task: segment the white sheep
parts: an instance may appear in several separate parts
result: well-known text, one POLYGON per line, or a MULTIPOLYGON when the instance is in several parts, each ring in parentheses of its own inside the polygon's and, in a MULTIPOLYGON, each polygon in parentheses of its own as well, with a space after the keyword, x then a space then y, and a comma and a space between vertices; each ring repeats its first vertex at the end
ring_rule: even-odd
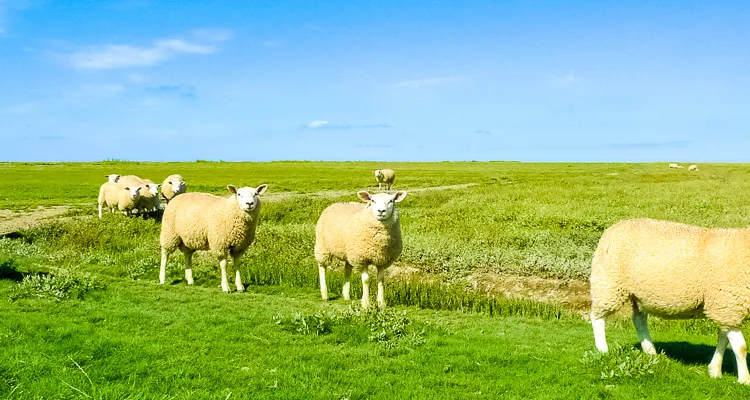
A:
POLYGON ((121 176, 117 179, 116 183, 122 187, 127 187, 142 186, 146 183, 141 178, 135 175, 124 175, 126 176, 121 176))
POLYGON ((208 250, 218 256, 221 270, 221 287, 224 292, 230 291, 227 275, 227 256, 232 256, 235 273, 235 284, 238 292, 244 291, 239 268, 239 259, 253 241, 259 219, 260 205, 260 195, 266 191, 267 185, 263 184, 256 188, 248 187, 237 189, 232 185, 226 186, 232 194, 229 198, 205 193, 186 193, 173 198, 166 207, 163 217, 160 237, 161 251, 160 284, 164 284, 166 277, 166 265, 170 254, 179 248, 185 256, 186 265, 185 276, 188 284, 193 284, 192 269, 192 254, 198 250, 208 250))
POLYGON ((108 180, 108 182, 113 183, 117 183, 117 182, 120 177, 120 175, 118 174, 110 174, 105 176, 108 180))
POLYGON ((161 188, 161 197, 165 204, 168 204, 171 199, 180 194, 186 192, 186 185, 184 180, 181 175, 174 174, 167 177, 163 182, 161 188))
POLYGON ((698 165, 690 165, 688 168, 689 171, 698 172, 699 170, 697 166, 698 165))
POLYGON ((384 184, 387 186, 387 190, 391 190, 391 188, 395 180, 395 172, 391 169, 383 169, 377 170, 375 172, 376 181, 378 182, 378 189, 380 190, 382 185, 384 184))
POLYGON ((362 308, 370 307, 369 292, 369 279, 368 266, 373 265, 377 268, 378 276, 377 302, 380 307, 385 307, 384 288, 385 270, 400 256, 402 249, 402 242, 399 215, 395 205, 406 197, 407 192, 401 191, 391 194, 386 193, 370 194, 361 190, 357 195, 366 204, 353 202, 332 204, 323 211, 316 225, 315 257, 318 263, 321 295, 324 301, 328 299, 326 280, 326 268, 335 260, 344 261, 345 281, 342 294, 345 300, 350 300, 350 279, 353 266, 360 271, 363 285, 362 308))
POLYGON ((137 208, 141 214, 157 211, 160 207, 160 201, 159 188, 160 184, 156 184, 147 180, 143 180, 146 182, 141 188, 141 194, 140 198, 138 202, 137 208))
POLYGON ((136 207, 139 200, 141 187, 140 186, 132 187, 121 187, 117 184, 106 182, 101 185, 98 198, 98 213, 100 220, 102 217, 102 210, 105 205, 110 209, 110 212, 114 212, 115 208, 119 209, 121 211, 126 215, 130 215, 136 207))
POLYGON ((684 168, 683 166, 676 163, 670 163, 669 166, 669 168, 674 169, 679 169, 684 168))
POLYGON ((633 320, 642 349, 649 354, 656 354, 647 325, 648 313, 667 318, 708 318, 720 327, 717 347, 708 368, 710 377, 720 377, 724 349, 729 342, 736 356, 739 383, 750 384, 750 376, 746 361, 746 345, 741 329, 742 322, 750 311, 750 276, 747 267, 750 256, 750 229, 711 229, 671 222, 648 219, 634 219, 619 222, 605 231, 594 254, 590 279, 592 304, 591 317, 596 347, 602 352, 608 352, 605 333, 605 318, 627 303, 633 306, 633 320))

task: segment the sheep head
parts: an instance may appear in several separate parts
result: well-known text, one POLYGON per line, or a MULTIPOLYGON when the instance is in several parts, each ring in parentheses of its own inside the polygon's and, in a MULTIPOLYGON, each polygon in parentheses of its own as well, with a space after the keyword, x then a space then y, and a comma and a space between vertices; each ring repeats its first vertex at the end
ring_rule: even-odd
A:
POLYGON ((395 203, 402 201, 406 197, 407 193, 406 191, 399 191, 393 194, 385 193, 370 194, 365 191, 358 192, 358 197, 363 201, 367 203, 375 219, 383 221, 392 218, 395 207, 395 203))
POLYGON ((260 184, 257 188, 245 187, 238 189, 233 185, 229 184, 227 187, 229 191, 235 195, 234 197, 236 200, 240 209, 246 212, 250 212, 256 209, 260 205, 259 196, 265 192, 267 188, 267 184, 260 184))

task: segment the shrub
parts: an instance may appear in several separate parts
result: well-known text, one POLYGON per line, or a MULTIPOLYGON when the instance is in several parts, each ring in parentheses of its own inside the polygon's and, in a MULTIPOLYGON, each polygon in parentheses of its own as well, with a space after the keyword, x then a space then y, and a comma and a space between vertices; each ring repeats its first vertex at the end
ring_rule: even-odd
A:
POLYGON ((27 274, 23 279, 10 293, 10 300, 14 301, 23 298, 46 298, 50 297, 59 300, 71 298, 76 299, 83 299, 86 294, 93 290, 104 289, 105 285, 102 281, 88 273, 79 273, 67 270, 60 270, 59 272, 51 273, 27 274))

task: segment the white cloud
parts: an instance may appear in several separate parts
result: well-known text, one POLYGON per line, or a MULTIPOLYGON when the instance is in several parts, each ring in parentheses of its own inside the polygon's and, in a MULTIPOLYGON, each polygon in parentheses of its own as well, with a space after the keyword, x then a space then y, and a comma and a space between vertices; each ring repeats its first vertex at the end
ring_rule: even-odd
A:
POLYGON ((313 129, 326 127, 329 124, 328 121, 316 120, 314 121, 312 121, 307 124, 306 125, 307 128, 309 128, 313 129))
POLYGON ((397 83, 391 86, 397 88, 417 88, 437 85, 449 83, 453 83, 458 81, 461 79, 454 77, 439 77, 435 78, 430 78, 415 80, 405 81, 397 83))
POLYGON ((203 41, 203 43, 193 42, 183 39, 163 39, 154 41, 151 46, 136 46, 124 44, 111 44, 100 46, 93 46, 63 56, 70 65, 78 69, 91 69, 96 70, 151 66, 168 60, 182 54, 210 54, 216 52, 215 43, 227 40, 231 37, 231 32, 222 30, 199 30, 191 32, 193 37, 203 41))

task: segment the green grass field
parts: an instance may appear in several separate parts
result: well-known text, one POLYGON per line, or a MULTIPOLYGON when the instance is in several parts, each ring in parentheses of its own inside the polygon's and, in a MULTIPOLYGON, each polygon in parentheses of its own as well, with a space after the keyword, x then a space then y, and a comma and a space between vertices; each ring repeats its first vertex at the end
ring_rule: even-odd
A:
MULTIPOLYGON (((0 391, 6 398, 406 398, 707 398, 748 396, 750 389, 737 384, 732 353, 725 357, 725 378, 714 380, 707 377, 706 366, 714 350, 716 329, 703 321, 652 321, 652 334, 662 355, 652 358, 630 350, 637 340, 629 321, 608 323, 609 343, 620 348, 605 358, 589 351, 594 349, 590 326, 575 309, 471 289, 479 275, 510 275, 586 281, 591 257, 602 230, 622 218, 651 217, 708 226, 735 227, 750 225, 749 164, 703 164, 699 173, 668 169, 666 164, 396 163, 325 163, 303 162, 241 163, 99 163, 45 164, 0 163, 0 208, 22 214, 39 206, 70 206, 68 213, 0 240, 0 314, 0 391), (262 220, 256 241, 243 259, 242 270, 249 292, 226 295, 220 292, 216 260, 208 254, 196 257, 194 288, 183 283, 183 256, 175 255, 168 266, 168 286, 157 285, 159 222, 108 214, 102 221, 95 218, 97 189, 108 173, 136 174, 159 182, 169 174, 181 173, 190 190, 224 194, 226 185, 270 185, 261 210, 262 220), (361 313, 338 297, 326 303, 319 300, 316 265, 312 254, 315 220, 330 202, 355 200, 356 190, 377 189, 372 170, 387 166, 397 171, 395 188, 411 192, 400 205, 405 250, 393 269, 414 271, 386 282, 387 313, 361 313)), ((330 272, 329 291, 340 292, 342 272, 330 272)), ((354 280, 354 297, 362 292, 354 280)))

